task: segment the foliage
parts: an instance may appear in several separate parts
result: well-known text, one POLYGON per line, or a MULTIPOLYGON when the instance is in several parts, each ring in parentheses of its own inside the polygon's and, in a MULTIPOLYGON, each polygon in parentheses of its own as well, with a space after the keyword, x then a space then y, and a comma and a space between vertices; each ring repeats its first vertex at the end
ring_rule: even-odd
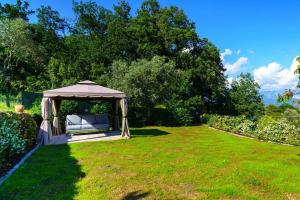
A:
POLYGON ((14 155, 22 153, 25 149, 26 145, 26 141, 19 135, 17 131, 18 127, 17 121, 11 122, 7 120, 3 119, 1 119, 0 134, 0 163, 1 163, 10 157, 14 156, 14 155))
MULTIPOLYGON (((129 112, 136 111, 133 109, 141 110, 146 119, 149 119, 152 111, 155 105, 160 104, 165 104, 171 97, 174 91, 176 91, 179 79, 179 71, 175 70, 175 66, 174 62, 170 61, 163 57, 156 56, 149 61, 145 59, 135 61, 129 64, 127 62, 121 61, 114 62, 111 69, 111 77, 109 81, 109 87, 117 89, 125 92, 128 96, 130 105, 132 110, 129 112)), ((135 118, 131 120, 142 120, 138 118, 135 118)))
POLYGON ((95 114, 106 113, 110 114, 112 110, 111 109, 111 104, 112 103, 108 102, 102 101, 104 102, 96 103, 93 105, 92 106, 90 110, 90 112, 95 114))
POLYGON ((4 18, 13 19, 20 18, 24 20, 28 21, 28 16, 34 13, 34 12, 35 11, 27 9, 29 8, 29 3, 26 1, 22 2, 21 0, 17 0, 15 5, 7 4, 2 5, 0 2, 0 18, 4 18))
POLYGON ((288 121, 285 119, 276 120, 268 116, 264 116, 258 121, 257 130, 258 137, 261 139, 285 143, 294 143, 299 144, 300 142, 300 134, 299 129, 298 129, 288 121))
POLYGON ((40 92, 46 89, 61 87, 76 83, 81 80, 92 80, 104 86, 112 87, 125 92, 129 97, 129 116, 130 124, 142 125, 149 124, 182 125, 190 125, 199 122, 199 115, 204 113, 235 114, 243 114, 251 117, 255 114, 260 115, 262 106, 260 99, 256 92, 259 87, 246 77, 244 83, 238 83, 230 90, 226 85, 225 69, 222 62, 218 48, 206 38, 202 38, 197 34, 195 23, 190 20, 183 10, 175 6, 164 7, 156 0, 145 0, 137 10, 136 15, 132 15, 130 4, 121 0, 110 10, 94 2, 73 1, 73 9, 75 18, 70 23, 48 5, 37 9, 37 23, 31 23, 26 21, 31 13, 28 3, 19 1, 15 4, 6 4, 0 7, 0 13, 3 30, 0 37, 0 65, 5 67, 0 72, 1 90, 30 91, 40 92), (155 108, 158 104, 166 107, 164 114, 169 115, 164 122, 162 117, 155 122, 155 108), (248 86, 253 88, 245 96, 241 96, 241 91, 248 86), (13 12, 18 13, 18 16, 12 16, 13 12))
POLYGON ((284 143, 293 144, 300 144, 300 129, 298 128, 290 122, 285 119, 275 119, 267 115, 262 117, 257 121, 253 121, 241 116, 237 117, 233 116, 212 115, 208 117, 208 125, 212 127, 239 134, 254 137, 265 140, 284 143))
POLYGON ((8 162, 15 156, 17 156, 25 151, 25 149, 31 147, 35 144, 36 140, 37 126, 31 115, 23 113, 24 114, 19 114, 11 112, 7 112, 5 113, 0 113, 0 168, 5 165, 9 164, 8 162))
POLYGON ((37 126, 31 114, 23 113, 6 112, 4 113, 0 113, 1 116, 0 121, 1 125, 2 123, 15 124, 14 127, 17 134, 26 141, 26 146, 31 146, 35 144, 36 140, 36 136, 37 126))
POLYGON ((21 19, 16 19, 12 20, 6 19, 0 19, 0 84, 1 82, 0 90, 4 90, 5 92, 18 91, 18 89, 24 89, 24 85, 27 76, 32 76, 26 72, 30 72, 28 70, 26 64, 30 64, 36 67, 36 72, 39 66, 43 66, 43 61, 42 54, 43 50, 33 41, 29 28, 28 23, 21 19))
POLYGON ((264 105, 262 100, 262 96, 259 93, 260 86, 254 80, 252 76, 248 73, 246 74, 242 74, 238 77, 230 84, 230 88, 229 95, 231 101, 233 112, 232 114, 237 115, 244 115, 248 117, 255 118, 257 118, 263 114, 264 110, 264 105))
MULTIPOLYGON (((300 93, 295 91, 294 91, 290 89, 286 89, 284 93, 282 94, 278 94, 277 99, 277 101, 284 103, 286 103, 292 100, 294 96, 295 95, 300 93)), ((298 75, 299 75, 300 73, 300 59, 299 55, 296 59, 296 61, 298 64, 296 69, 294 73, 298 75)), ((300 77, 298 76, 299 80, 297 86, 297 88, 300 88, 300 77)), ((297 104, 300 104, 300 101, 298 100, 293 103, 297 104)))

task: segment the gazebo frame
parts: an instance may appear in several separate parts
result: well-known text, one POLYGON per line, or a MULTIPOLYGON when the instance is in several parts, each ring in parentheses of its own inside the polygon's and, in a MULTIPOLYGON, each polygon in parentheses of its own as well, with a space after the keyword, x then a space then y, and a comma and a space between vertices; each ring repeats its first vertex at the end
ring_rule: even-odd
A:
POLYGON ((74 99, 97 100, 101 100, 112 101, 113 113, 112 127, 114 131, 119 131, 119 126, 118 105, 120 104, 122 116, 122 121, 121 136, 123 137, 130 138, 130 134, 127 115, 128 115, 128 107, 127 98, 125 93, 98 85, 94 82, 86 80, 74 85, 56 89, 44 91, 41 106, 43 121, 40 127, 38 135, 39 142, 44 145, 51 144, 51 140, 52 136, 63 135, 60 123, 59 116, 60 107, 62 100, 67 99, 74 99), (51 114, 53 112, 53 121, 52 126, 50 122, 51 114))

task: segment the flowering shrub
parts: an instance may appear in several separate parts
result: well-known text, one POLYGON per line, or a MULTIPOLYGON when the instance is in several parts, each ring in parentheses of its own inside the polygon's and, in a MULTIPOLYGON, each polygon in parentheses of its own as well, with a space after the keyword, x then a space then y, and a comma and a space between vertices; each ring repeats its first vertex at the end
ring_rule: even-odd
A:
POLYGON ((276 120, 269 116, 264 116, 257 121, 253 121, 246 118, 247 117, 239 116, 238 117, 232 116, 210 115, 208 117, 206 114, 205 119, 207 120, 207 124, 212 127, 238 134, 254 137, 265 140, 293 144, 300 144, 300 128, 295 126, 285 119, 276 120))
POLYGON ((277 142, 292 143, 296 143, 300 141, 300 137, 299 130, 293 125, 289 123, 290 122, 285 119, 275 120, 271 117, 269 116, 264 116, 259 120, 257 130, 257 134, 258 138, 277 142))

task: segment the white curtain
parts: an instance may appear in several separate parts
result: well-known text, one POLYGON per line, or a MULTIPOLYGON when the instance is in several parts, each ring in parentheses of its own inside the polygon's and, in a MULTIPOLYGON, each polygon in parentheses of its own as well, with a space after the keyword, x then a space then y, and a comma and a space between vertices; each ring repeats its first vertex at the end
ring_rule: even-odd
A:
POLYGON ((59 117, 59 113, 61 101, 60 99, 53 99, 52 102, 53 119, 53 135, 60 135, 62 133, 59 117))
POLYGON ((120 104, 122 112, 122 128, 121 133, 122 137, 126 137, 130 138, 130 133, 128 123, 128 117, 127 119, 128 111, 128 105, 127 98, 124 98, 120 100, 120 104))
POLYGON ((46 97, 42 98, 41 109, 43 120, 41 124, 40 129, 38 135, 38 140, 40 144, 49 144, 52 136, 52 131, 50 122, 51 110, 51 103, 50 98, 44 98, 46 97))

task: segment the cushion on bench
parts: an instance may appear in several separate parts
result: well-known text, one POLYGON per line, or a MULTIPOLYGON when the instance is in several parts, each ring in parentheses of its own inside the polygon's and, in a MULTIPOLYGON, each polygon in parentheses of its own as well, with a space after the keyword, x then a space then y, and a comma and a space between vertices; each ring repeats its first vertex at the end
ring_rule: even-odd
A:
POLYGON ((108 130, 109 128, 109 122, 108 115, 106 114, 101 114, 99 115, 67 115, 66 120, 66 131, 72 131, 91 130, 108 130))

